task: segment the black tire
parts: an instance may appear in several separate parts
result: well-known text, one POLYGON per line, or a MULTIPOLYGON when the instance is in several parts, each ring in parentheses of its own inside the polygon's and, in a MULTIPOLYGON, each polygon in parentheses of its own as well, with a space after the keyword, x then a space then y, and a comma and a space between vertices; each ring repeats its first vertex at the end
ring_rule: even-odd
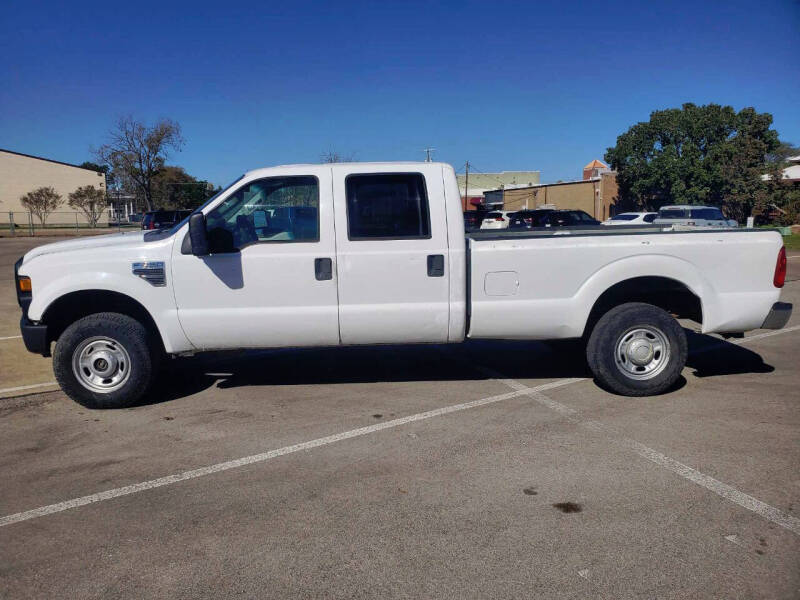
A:
POLYGON ((647 396, 660 394, 671 388, 679 378, 687 359, 688 348, 685 334, 679 323, 667 312, 653 305, 635 302, 620 305, 610 310, 601 317, 592 331, 586 349, 587 363, 600 384, 612 392, 627 396, 647 396))
MULTIPOLYGON (((56 378, 63 391, 73 400, 88 408, 97 409, 122 408, 131 406, 147 392, 156 374, 157 358, 156 345, 145 327, 138 321, 126 315, 108 312, 89 315, 71 324, 59 337, 53 355, 53 367, 56 378), (116 387, 110 387, 107 392, 94 390, 83 384, 73 368, 73 360, 77 351, 83 348, 93 350, 89 341, 95 338, 108 339, 115 343, 105 345, 122 358, 114 371, 121 378, 116 387)), ((112 385, 104 382, 113 380, 107 379, 96 386, 112 385)), ((86 375, 82 379, 87 379, 90 372, 83 366, 86 375)), ((75 366, 80 371, 82 367, 75 366)))

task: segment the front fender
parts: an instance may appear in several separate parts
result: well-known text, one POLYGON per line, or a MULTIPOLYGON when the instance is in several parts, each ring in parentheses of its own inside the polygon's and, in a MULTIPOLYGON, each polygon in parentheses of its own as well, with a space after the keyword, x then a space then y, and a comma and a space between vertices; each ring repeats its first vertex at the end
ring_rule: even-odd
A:
POLYGON ((123 276, 115 273, 99 271, 88 271, 74 274, 64 274, 60 276, 36 277, 32 279, 34 287, 32 301, 28 311, 28 318, 33 321, 39 321, 53 303, 58 299, 70 293, 92 290, 108 291, 126 295, 139 303, 148 311, 156 325, 167 352, 180 352, 194 349, 180 327, 173 293, 171 286, 157 287, 132 274, 123 276), (43 280, 47 282, 40 287, 36 284, 43 280))

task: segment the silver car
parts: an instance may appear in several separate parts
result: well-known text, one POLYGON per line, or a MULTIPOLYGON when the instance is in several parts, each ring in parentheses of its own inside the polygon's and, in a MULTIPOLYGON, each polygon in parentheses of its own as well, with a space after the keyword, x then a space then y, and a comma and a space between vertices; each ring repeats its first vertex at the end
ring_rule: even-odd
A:
POLYGON ((693 205, 671 205, 661 207, 658 212, 657 216, 653 222, 658 225, 671 225, 689 227, 718 227, 731 228, 738 227, 738 221, 726 219, 721 210, 717 207, 693 205))

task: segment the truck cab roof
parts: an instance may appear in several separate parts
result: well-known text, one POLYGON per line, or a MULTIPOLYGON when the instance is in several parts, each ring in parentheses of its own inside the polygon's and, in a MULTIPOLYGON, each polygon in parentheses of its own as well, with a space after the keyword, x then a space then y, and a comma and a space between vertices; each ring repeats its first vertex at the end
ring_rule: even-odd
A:
POLYGON ((302 163, 270 166, 254 169, 246 172, 244 177, 257 176, 268 176, 272 171, 279 170, 282 172, 300 170, 331 168, 335 170, 356 170, 361 171, 365 170, 374 172, 383 169, 390 171, 397 171, 402 168, 415 169, 432 166, 454 170, 451 164, 440 162, 410 161, 379 161, 377 162, 348 162, 326 163, 302 163))

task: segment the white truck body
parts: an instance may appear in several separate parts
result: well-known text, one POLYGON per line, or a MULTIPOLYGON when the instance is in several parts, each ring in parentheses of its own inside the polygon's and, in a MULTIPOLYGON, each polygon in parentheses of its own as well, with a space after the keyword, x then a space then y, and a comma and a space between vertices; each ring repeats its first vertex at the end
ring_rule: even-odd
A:
POLYGON ((187 221, 168 232, 116 234, 48 244, 29 251, 18 265, 18 276, 30 278, 32 292, 23 309, 23 332, 30 350, 47 353, 58 334, 49 312, 59 301, 63 313, 64 298, 86 303, 89 294, 104 291, 125 296, 147 311, 165 351, 171 354, 220 349, 401 343, 450 343, 472 338, 549 339, 583 337, 600 297, 624 282, 668 281, 700 301, 702 332, 739 332, 761 327, 781 295, 773 280, 782 239, 775 231, 717 230, 666 233, 652 227, 641 230, 604 228, 546 231, 464 233, 461 199, 452 166, 439 163, 357 163, 283 166, 251 171, 201 209, 207 218, 242 186, 272 178, 311 177, 318 181, 318 239, 309 241, 270 238, 245 245, 235 252, 192 255, 187 221), (350 239, 346 183, 350 175, 420 174, 424 179, 430 227, 428 235, 407 239, 350 239), (442 273, 431 275, 431 259, 442 256, 442 273), (322 279, 314 270, 322 264, 322 279), (330 278, 323 270, 330 264, 330 278))

